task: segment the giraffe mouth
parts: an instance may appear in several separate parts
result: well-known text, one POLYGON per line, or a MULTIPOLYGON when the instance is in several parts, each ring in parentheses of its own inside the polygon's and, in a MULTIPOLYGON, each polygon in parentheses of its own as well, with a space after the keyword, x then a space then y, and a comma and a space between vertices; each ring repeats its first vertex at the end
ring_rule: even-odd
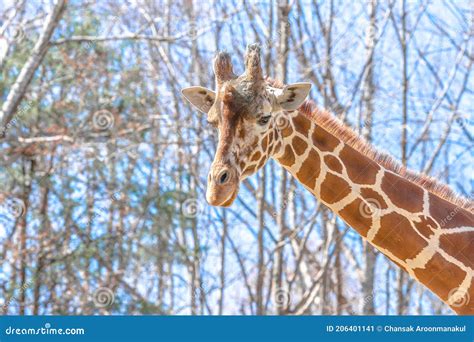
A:
POLYGON ((207 201, 210 205, 218 207, 228 207, 232 205, 236 198, 238 193, 238 184, 231 188, 224 189, 220 188, 216 188, 208 187, 208 190, 206 196, 207 201))
POLYGON ((231 195, 228 200, 227 200, 223 203, 217 206, 224 207, 230 207, 235 200, 237 196, 238 193, 237 188, 231 195))

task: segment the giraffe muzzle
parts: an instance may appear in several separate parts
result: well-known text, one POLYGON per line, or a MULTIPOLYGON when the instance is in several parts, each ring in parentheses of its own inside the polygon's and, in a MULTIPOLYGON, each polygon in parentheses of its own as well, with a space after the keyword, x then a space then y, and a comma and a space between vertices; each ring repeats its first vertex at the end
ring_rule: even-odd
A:
POLYGON ((216 165, 211 168, 208 179, 208 184, 206 194, 206 199, 210 205, 217 206, 227 207, 231 205, 237 196, 239 185, 239 181, 237 172, 234 168, 226 166, 218 166, 216 165))

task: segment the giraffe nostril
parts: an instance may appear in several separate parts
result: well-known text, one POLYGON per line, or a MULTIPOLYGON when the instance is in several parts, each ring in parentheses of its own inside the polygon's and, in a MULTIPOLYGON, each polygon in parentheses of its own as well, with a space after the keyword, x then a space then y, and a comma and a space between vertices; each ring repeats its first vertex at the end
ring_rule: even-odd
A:
POLYGON ((229 173, 227 170, 222 172, 221 173, 218 178, 219 184, 222 185, 228 182, 228 181, 230 177, 229 178, 229 173))

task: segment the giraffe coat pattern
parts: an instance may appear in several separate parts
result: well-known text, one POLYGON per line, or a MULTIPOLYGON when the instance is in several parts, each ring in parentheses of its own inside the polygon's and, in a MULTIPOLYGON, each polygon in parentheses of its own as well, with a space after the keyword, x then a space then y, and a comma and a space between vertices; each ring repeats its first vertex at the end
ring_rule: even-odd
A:
POLYGON ((275 159, 310 192, 382 253, 419 282, 423 284, 459 314, 474 314, 474 218, 472 201, 459 197, 448 187, 427 176, 417 174, 401 166, 390 157, 378 152, 354 132, 329 113, 316 107, 312 101, 305 100, 310 88, 306 82, 285 86, 262 76, 258 46, 250 45, 247 50, 244 75, 237 77, 233 72, 229 55, 220 52, 214 62, 217 90, 202 90, 202 100, 196 97, 195 87, 184 89, 183 94, 194 106, 208 115, 208 120, 219 130, 219 142, 209 177, 207 199, 210 204, 229 207, 236 198, 240 182, 260 169, 271 158, 275 159), (209 101, 208 96, 214 100, 211 106, 202 105, 209 101))

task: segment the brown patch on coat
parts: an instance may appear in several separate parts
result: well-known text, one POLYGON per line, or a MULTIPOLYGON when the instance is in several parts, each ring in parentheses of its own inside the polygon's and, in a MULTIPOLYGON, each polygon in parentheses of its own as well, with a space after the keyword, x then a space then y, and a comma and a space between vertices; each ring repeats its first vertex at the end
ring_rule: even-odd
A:
POLYGON ((450 234, 440 235, 440 248, 464 264, 474 270, 474 231, 467 232, 450 234))
POLYGON ((300 170, 296 174, 296 176, 300 182, 301 182, 311 189, 314 189, 315 184, 320 172, 320 158, 318 154, 313 150, 311 150, 308 156, 301 166, 300 170))
POLYGON ((344 220, 348 224, 356 230, 360 234, 364 237, 366 237, 369 230, 372 224, 372 218, 367 215, 365 216, 360 214, 360 209, 364 204, 361 199, 358 198, 349 204, 340 211, 339 212, 340 215, 344 220))
POLYGON ((332 204, 337 202, 341 200, 350 194, 351 190, 350 185, 345 180, 338 176, 328 173, 325 178, 321 185, 321 199, 327 203, 332 204))
POLYGON ((312 140, 315 147, 324 152, 328 151, 331 152, 339 145, 340 141, 319 126, 317 126, 314 130, 312 136, 312 140))
POLYGON ((394 205, 398 207, 413 213, 420 212, 423 210, 423 189, 419 186, 405 179, 390 172, 385 172, 381 185, 382 190, 390 199, 394 205))
POLYGON ((249 167, 248 167, 244 170, 242 174, 244 175, 242 176, 247 176, 251 175, 255 172, 257 167, 254 165, 249 167))
POLYGON ((290 145, 286 145, 284 153, 280 158, 278 158, 279 163, 280 163, 285 166, 290 167, 295 163, 295 156, 292 150, 290 145))
POLYGON ((381 226, 374 239, 373 238, 373 243, 378 246, 391 252, 393 255, 402 260, 410 259, 419 254, 428 243, 423 238, 418 235, 411 225, 409 220, 405 217, 397 213, 392 212, 381 217, 380 224, 381 226))
POLYGON ((285 138, 289 136, 293 133, 293 128, 289 124, 287 125, 283 128, 281 130, 282 137, 285 138))
POLYGON ((275 146, 274 153, 276 153, 280 150, 281 146, 282 145, 280 141, 278 141, 275 146))
POLYGON ((263 151, 267 151, 268 141, 268 135, 265 135, 261 142, 261 146, 263 151))
POLYGON ((308 147, 308 145, 306 141, 301 138, 297 136, 295 136, 292 141, 292 145, 295 152, 298 156, 302 156, 308 147))
POLYGON ((352 148, 346 145, 340 152, 339 156, 346 168, 349 178, 354 182, 358 184, 369 184, 367 185, 375 184, 377 172, 380 170, 380 166, 376 163, 370 159, 361 154, 352 148))
POLYGON ((256 152, 252 155, 251 160, 253 162, 258 161, 261 157, 261 153, 258 151, 256 152))
POLYGON ((297 115, 293 120, 294 127, 296 131, 306 136, 308 136, 309 131, 312 123, 310 119, 305 116, 301 115, 297 115))
POLYGON ((429 197, 429 210, 432 217, 437 221, 441 228, 445 228, 446 229, 464 226, 474 227, 474 215, 466 210, 437 196, 430 194, 429 197))
POLYGON ((342 171, 342 165, 340 161, 335 157, 331 155, 327 155, 324 157, 324 161, 326 165, 327 165, 329 169, 340 174, 342 171))
POLYGON ((447 301, 449 293, 452 289, 459 287, 466 275, 466 272, 454 264, 451 263, 442 257, 439 253, 435 253, 433 257, 428 261, 424 268, 413 269, 417 279, 439 296, 443 301, 447 301))

